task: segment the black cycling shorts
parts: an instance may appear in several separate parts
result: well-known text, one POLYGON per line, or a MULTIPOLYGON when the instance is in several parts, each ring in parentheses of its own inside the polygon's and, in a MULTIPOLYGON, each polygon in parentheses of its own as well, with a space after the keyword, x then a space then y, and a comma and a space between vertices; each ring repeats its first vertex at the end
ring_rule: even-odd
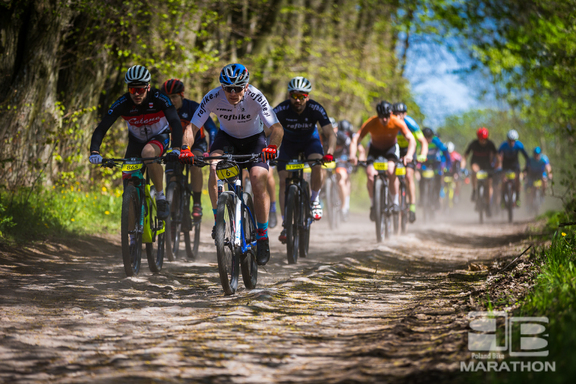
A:
POLYGON ((142 158, 142 151, 147 144, 151 144, 155 145, 160 148, 161 152, 160 156, 164 154, 169 147, 170 141, 170 134, 168 130, 155 136, 145 143, 142 143, 138 141, 129 134, 129 140, 125 155, 126 158, 142 158))
POLYGON ((387 160, 392 161, 398 162, 400 158, 400 153, 399 148, 397 144, 396 144, 391 147, 387 149, 383 150, 377 149, 370 145, 367 157, 367 163, 372 164, 377 158, 382 157, 386 158, 387 160))
MULTIPOLYGON (((417 162, 415 154, 414 157, 412 161, 405 166, 414 170, 416 169, 417 162)), ((407 153, 408 149, 408 147, 403 147, 405 148, 400 148, 400 157, 401 159, 405 157, 407 153)))
MULTIPOLYGON (((217 150, 221 150, 227 153, 238 155, 261 153, 262 151, 267 145, 266 137, 264 132, 242 139, 232 137, 223 131, 219 130, 210 149, 212 153, 217 150)), ((255 166, 264 168, 269 171, 268 163, 261 160, 258 162, 254 162, 246 164, 241 164, 241 168, 246 168, 249 170, 255 166)))

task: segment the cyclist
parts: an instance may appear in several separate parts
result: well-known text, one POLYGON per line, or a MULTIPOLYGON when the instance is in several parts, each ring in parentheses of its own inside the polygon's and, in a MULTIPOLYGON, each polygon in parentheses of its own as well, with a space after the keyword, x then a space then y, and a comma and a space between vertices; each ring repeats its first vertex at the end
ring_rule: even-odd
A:
POLYGON ((334 156, 337 162, 335 171, 338 183, 339 193, 340 198, 343 203, 342 210, 342 214, 343 220, 347 220, 349 211, 351 187, 350 176, 353 169, 352 165, 348 161, 350 152, 350 145, 352 141, 353 127, 351 123, 347 120, 341 120, 337 126, 336 137, 337 135, 336 146, 334 156))
POLYGON ((536 147, 533 152, 533 157, 530 158, 526 166, 527 176, 526 188, 532 186, 534 182, 538 180, 542 180, 542 195, 544 196, 547 185, 547 181, 552 179, 552 171, 550 163, 548 157, 542 153, 542 149, 540 147, 536 147))
POLYGON ((454 178, 454 186, 455 184, 454 193, 454 203, 457 204, 459 199, 459 194, 461 186, 461 178, 460 180, 462 170, 461 167, 462 160, 462 156, 455 150, 455 146, 453 142, 449 142, 446 144, 450 157, 452 166, 448 171, 450 175, 454 178))
MULTIPOLYGON (((425 127, 422 131, 425 138, 428 144, 428 150, 426 162, 429 166, 432 166, 435 171, 434 194, 436 208, 439 208, 440 204, 440 194, 443 171, 444 166, 448 168, 451 167, 451 162, 450 155, 447 148, 437 135, 436 136, 432 129, 425 127)), ((421 180, 420 186, 422 189, 422 178, 421 180)), ((419 196, 423 196, 421 192, 419 196)))
POLYGON ((477 191, 477 182, 476 173, 481 170, 489 172, 488 183, 488 192, 486 204, 487 209, 486 213, 488 217, 491 216, 490 203, 493 193, 493 182, 491 173, 494 163, 497 162, 497 152, 495 144, 489 138, 489 131, 484 127, 480 127, 477 131, 477 139, 472 141, 468 146, 464 154, 461 164, 463 170, 466 166, 466 160, 469 154, 472 153, 470 164, 472 187, 473 188, 471 200, 475 202, 477 191))
MULTIPOLYGON (((190 122, 191 128, 185 131, 184 142, 191 147, 194 142, 194 136, 205 123, 211 112, 216 115, 220 123, 220 128, 211 147, 211 156, 223 155, 225 149, 232 149, 235 154, 249 154, 262 152, 262 161, 248 165, 254 197, 255 213, 257 224, 257 261, 259 265, 264 265, 269 261, 270 255, 268 232, 269 197, 266 190, 269 167, 266 161, 277 157, 277 149, 282 140, 283 129, 265 96, 256 88, 249 84, 250 75, 246 67, 241 64, 235 63, 226 65, 221 71, 219 79, 221 86, 213 89, 206 94, 190 122), (265 132, 261 122, 270 130, 270 144, 267 145, 265 132)), ((209 192, 215 216, 218 196, 216 178, 216 162, 212 162, 210 167, 209 184, 209 192)), ((194 163, 194 154, 188 151, 180 155, 180 161, 186 163, 194 163)))
MULTIPOLYGON (((151 74, 144 66, 136 65, 129 68, 125 75, 125 82, 128 87, 128 92, 120 97, 110 108, 92 135, 89 161, 93 164, 99 164, 103 161, 99 151, 103 139, 110 128, 119 116, 127 122, 128 128, 128 146, 125 154, 125 158, 138 157, 146 158, 160 156, 167 151, 170 140, 170 128, 172 133, 172 151, 168 156, 177 161, 182 141, 182 127, 175 107, 169 98, 157 89, 150 87, 151 74)), ((166 200, 163 189, 163 173, 162 164, 146 162, 148 171, 155 188, 158 213, 158 219, 165 220, 169 215, 169 205, 166 200)), ((122 178, 126 179, 129 177, 127 173, 122 178)))
MULTIPOLYGON (((197 102, 184 98, 185 86, 179 79, 170 79, 163 84, 161 89, 163 93, 168 96, 176 108, 184 131, 189 124, 192 117, 199 106, 197 102)), ((181 153, 187 153, 189 150, 197 156, 202 156, 204 152, 208 152, 208 144, 206 139, 205 130, 208 132, 211 145, 218 130, 213 120, 209 117, 204 125, 198 132, 194 140, 194 144, 191 149, 187 145, 183 145, 181 153)), ((195 219, 199 219, 202 215, 201 197, 202 193, 203 179, 201 168, 197 167, 191 167, 190 171, 193 202, 193 210, 192 215, 195 219)), ((166 170, 167 180, 170 180, 170 176, 175 172, 180 172, 179 167, 179 163, 167 163, 166 170)))
MULTIPOLYGON (((309 80, 304 77, 299 76, 291 79, 288 84, 289 99, 281 103, 274 108, 278 118, 284 127, 284 135, 280 153, 278 158, 280 161, 277 166, 279 177, 279 200, 284 220, 284 214, 286 179, 290 175, 286 170, 286 162, 297 157, 300 152, 303 152, 308 160, 321 159, 325 162, 330 162, 334 160, 333 156, 336 140, 332 125, 323 107, 315 101, 309 98, 309 94, 312 90, 312 86, 309 80), (327 152, 325 156, 317 127, 317 123, 320 125, 323 135, 328 138, 327 152)), ((322 174, 320 165, 312 166, 310 183, 311 191, 311 210, 313 219, 319 221, 322 217, 322 210, 319 200, 319 194, 322 184, 322 174)), ((278 238, 282 243, 286 243, 286 232, 284 228, 278 238)))
MULTIPOLYGON (((401 102, 393 104, 393 114, 403 120, 421 146, 421 151, 417 158, 406 165, 406 182, 408 189, 410 202, 409 209, 409 220, 412 224, 416 219, 416 190, 414 180, 416 161, 425 162, 427 157, 428 149, 428 143, 423 134, 418 124, 411 117, 407 115, 407 108, 406 104, 401 102)), ((402 158, 407 154, 408 148, 408 142, 403 135, 399 131, 397 139, 398 145, 400 149, 400 157, 402 158)))
POLYGON ((370 218, 371 222, 375 220, 375 215, 373 197, 373 192, 374 178, 378 174, 373 165, 374 160, 381 156, 388 160, 388 176, 390 184, 390 194, 393 202, 392 207, 392 212, 399 213, 399 198, 398 194, 399 186, 395 182, 396 178, 395 173, 395 164, 399 159, 399 149, 397 143, 397 135, 400 130, 409 142, 407 153, 404 157, 403 161, 405 165, 412 162, 416 147, 416 140, 404 122, 398 117, 392 114, 392 105, 386 101, 382 101, 376 106, 377 115, 370 118, 364 123, 357 134, 353 137, 350 149, 350 157, 353 164, 356 165, 358 161, 357 154, 358 143, 368 134, 372 135, 369 147, 366 171, 367 175, 367 188, 371 201, 370 218))
POLYGON ((528 165, 529 157, 522 143, 518 141, 519 135, 516 130, 513 129, 508 131, 506 141, 502 143, 498 151, 499 159, 503 170, 507 170, 514 171, 516 174, 514 185, 516 194, 516 199, 515 204, 518 208, 520 205, 520 180, 519 176, 520 172, 520 165, 518 155, 519 151, 523 155, 528 165))

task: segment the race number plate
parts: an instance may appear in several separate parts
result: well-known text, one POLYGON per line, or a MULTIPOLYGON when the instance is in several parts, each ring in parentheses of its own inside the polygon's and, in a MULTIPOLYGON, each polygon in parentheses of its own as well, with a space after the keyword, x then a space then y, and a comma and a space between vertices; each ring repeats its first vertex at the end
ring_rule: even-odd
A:
POLYGON ((434 176, 434 170, 425 170, 422 172, 422 176, 425 178, 433 178, 434 176))
POLYGON ((506 174, 506 178, 509 179, 514 180, 516 177, 516 173, 514 172, 507 172, 506 174))
POLYGON ((386 162, 374 162, 373 165, 375 170, 380 171, 387 171, 388 169, 388 163, 386 162))
POLYGON ((144 164, 143 163, 133 164, 128 164, 126 163, 122 165, 122 171, 125 172, 133 172, 142 169, 144 164))
POLYGON ((326 163, 322 165, 322 168, 327 169, 332 169, 336 168, 336 162, 332 161, 333 162, 326 163))
POLYGON ((232 167, 220 169, 217 169, 216 172, 219 179, 224 180, 236 177, 239 173, 239 168, 235 166, 232 166, 232 167))
POLYGON ((476 175, 477 179, 480 180, 486 179, 488 177, 488 173, 485 171, 478 171, 476 175))
POLYGON ((397 167, 395 171, 395 173, 397 176, 401 176, 406 175, 406 168, 402 167, 397 167))
POLYGON ((304 169, 304 163, 292 163, 286 165, 286 170, 291 171, 297 170, 304 169))

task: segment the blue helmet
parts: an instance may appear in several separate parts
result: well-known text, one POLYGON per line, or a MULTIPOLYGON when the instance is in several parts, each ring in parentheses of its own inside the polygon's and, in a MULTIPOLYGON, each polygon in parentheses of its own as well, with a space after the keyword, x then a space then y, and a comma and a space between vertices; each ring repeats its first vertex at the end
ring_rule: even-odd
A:
POLYGON ((535 149, 534 147, 534 154, 537 155, 541 154, 542 153, 542 149, 540 147, 536 147, 535 149))
POLYGON ((245 86, 249 81, 249 73, 246 67, 241 64, 236 63, 226 65, 222 70, 219 79, 220 83, 224 86, 245 86))

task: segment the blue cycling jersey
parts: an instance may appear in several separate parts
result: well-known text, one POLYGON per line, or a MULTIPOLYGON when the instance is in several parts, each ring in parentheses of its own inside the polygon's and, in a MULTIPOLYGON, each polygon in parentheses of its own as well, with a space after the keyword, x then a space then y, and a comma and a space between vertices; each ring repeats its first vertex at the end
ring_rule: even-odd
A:
POLYGON ((527 165, 528 170, 530 177, 535 178, 539 178, 545 175, 546 171, 546 165, 550 164, 549 160, 546 155, 541 155, 538 160, 533 157, 529 158, 527 165))
POLYGON ((447 148, 441 141, 438 137, 434 136, 432 141, 428 146, 428 150, 427 161, 436 163, 440 165, 445 161, 445 165, 449 168, 451 165, 451 158, 447 148))
POLYGON ((511 147, 508 141, 503 142, 497 152, 503 156, 503 162, 502 167, 505 168, 515 167, 519 166, 519 162, 518 153, 522 153, 527 163, 529 161, 529 157, 523 145, 520 141, 516 140, 511 147))

